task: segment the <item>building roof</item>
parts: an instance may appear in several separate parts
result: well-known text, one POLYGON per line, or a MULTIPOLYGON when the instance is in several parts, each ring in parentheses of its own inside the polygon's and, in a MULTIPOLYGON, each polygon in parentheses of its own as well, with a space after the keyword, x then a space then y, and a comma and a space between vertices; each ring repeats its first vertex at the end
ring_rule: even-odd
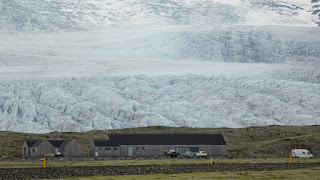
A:
POLYGON ((96 147, 119 147, 119 143, 113 142, 109 140, 104 139, 102 140, 94 139, 96 140, 93 140, 94 143, 96 147))
MULTIPOLYGON (((57 148, 58 147, 64 147, 72 141, 71 139, 69 140, 48 140, 48 142, 50 142, 53 146, 57 148)), ((26 140, 27 146, 30 147, 36 147, 40 145, 43 141, 46 141, 44 140, 26 140)))
POLYGON ((58 147, 64 147, 72 141, 73 140, 48 140, 53 146, 57 148, 58 147))
POLYGON ((222 135, 223 134, 109 134, 110 140, 94 140, 95 146, 98 147, 116 146, 123 145, 226 145, 226 143, 222 135))
POLYGON ((26 140, 27 146, 30 147, 36 147, 42 143, 44 141, 42 140, 26 140))
POLYGON ((69 144, 72 140, 73 139, 67 139, 69 140, 65 140, 60 146, 60 147, 64 147, 69 144))

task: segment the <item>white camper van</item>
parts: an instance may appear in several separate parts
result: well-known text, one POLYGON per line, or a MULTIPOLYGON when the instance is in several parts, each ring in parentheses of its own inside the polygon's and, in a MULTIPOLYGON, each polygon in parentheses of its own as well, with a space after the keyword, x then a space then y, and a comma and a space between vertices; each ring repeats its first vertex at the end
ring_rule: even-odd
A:
POLYGON ((308 150, 304 149, 293 149, 292 152, 292 157, 307 158, 313 157, 313 156, 308 150))

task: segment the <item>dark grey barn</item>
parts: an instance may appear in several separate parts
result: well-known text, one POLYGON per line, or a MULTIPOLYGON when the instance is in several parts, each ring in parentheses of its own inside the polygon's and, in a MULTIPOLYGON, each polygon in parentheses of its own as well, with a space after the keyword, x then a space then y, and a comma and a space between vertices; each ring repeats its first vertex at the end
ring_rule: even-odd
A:
POLYGON ((90 150, 92 156, 164 156, 165 150, 174 150, 179 153, 182 154, 188 151, 198 152, 199 151, 206 151, 208 154, 208 156, 225 156, 227 151, 226 150, 226 142, 221 134, 110 134, 108 139, 103 140, 93 140, 91 146, 91 152, 90 150))
POLYGON ((23 145, 22 149, 22 153, 23 157, 32 157, 49 156, 60 155, 67 157, 76 157, 81 155, 82 153, 82 148, 80 144, 75 140, 74 139, 66 140, 43 140, 39 139, 41 140, 26 140, 23 145))

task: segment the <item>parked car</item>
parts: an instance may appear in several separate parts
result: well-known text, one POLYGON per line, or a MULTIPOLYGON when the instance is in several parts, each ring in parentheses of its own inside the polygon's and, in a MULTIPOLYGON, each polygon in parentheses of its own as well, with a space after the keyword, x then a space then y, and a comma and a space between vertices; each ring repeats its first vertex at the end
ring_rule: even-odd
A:
POLYGON ((297 157, 302 158, 310 158, 314 156, 307 150, 305 149, 293 149, 292 152, 292 154, 291 154, 293 158, 297 157))
POLYGON ((204 151, 200 151, 196 153, 196 156, 199 157, 207 157, 207 153, 204 151))
POLYGON ((195 156, 195 153, 191 151, 187 151, 182 155, 187 158, 191 158, 195 156))
POLYGON ((62 156, 62 153, 61 152, 57 152, 56 151, 55 156, 62 156))
POLYGON ((171 150, 167 152, 166 155, 170 157, 178 157, 179 153, 175 152, 177 151, 171 150))

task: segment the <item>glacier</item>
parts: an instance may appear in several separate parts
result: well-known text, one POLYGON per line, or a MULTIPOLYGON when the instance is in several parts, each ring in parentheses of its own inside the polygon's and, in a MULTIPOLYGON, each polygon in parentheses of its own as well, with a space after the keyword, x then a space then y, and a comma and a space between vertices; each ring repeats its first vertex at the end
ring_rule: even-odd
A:
POLYGON ((116 129, 149 126, 226 127, 235 128, 252 126, 285 125, 293 126, 320 125, 320 2, 305 0, 268 0, 264 1, 254 0, 165 0, 161 1, 149 0, 93 0, 89 1, 67 0, 0 0, 0 131, 43 133, 54 131, 74 131, 81 132, 96 129, 116 129))
POLYGON ((3 32, 12 33, 18 31, 49 32, 64 30, 75 31, 83 29, 89 29, 94 26, 134 24, 151 25, 149 24, 176 25, 205 25, 209 24, 218 26, 222 25, 277 25, 315 27, 320 21, 318 11, 320 2, 309 0, 230 0, 226 1, 218 0, 163 0, 159 1, 153 0, 125 0, 121 1, 115 0, 93 0, 87 1, 69 0, 0 0, 0 28, 3 32))
POLYGON ((320 122, 320 84, 260 77, 261 78, 238 77, 228 78, 224 76, 183 75, 178 77, 174 75, 151 77, 144 75, 135 76, 66 78, 34 79, 7 79, 1 81, 0 107, 1 113, 0 119, 1 123, 0 130, 4 130, 24 132, 38 132, 43 133, 53 131, 86 131, 94 129, 114 129, 147 126, 169 126, 208 127, 244 127, 256 125, 262 126, 274 124, 279 125, 312 125, 320 122))

